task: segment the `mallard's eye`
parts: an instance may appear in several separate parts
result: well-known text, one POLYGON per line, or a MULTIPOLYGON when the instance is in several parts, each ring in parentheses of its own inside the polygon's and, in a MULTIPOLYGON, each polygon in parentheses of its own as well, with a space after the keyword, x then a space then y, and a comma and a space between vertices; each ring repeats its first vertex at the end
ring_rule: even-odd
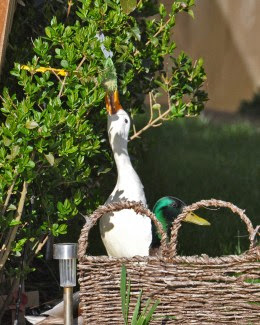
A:
POLYGON ((128 121, 129 120, 125 119, 125 123, 128 123, 128 121))
POLYGON ((174 208, 178 207, 177 206, 176 202, 175 202, 170 205, 170 206, 174 208))

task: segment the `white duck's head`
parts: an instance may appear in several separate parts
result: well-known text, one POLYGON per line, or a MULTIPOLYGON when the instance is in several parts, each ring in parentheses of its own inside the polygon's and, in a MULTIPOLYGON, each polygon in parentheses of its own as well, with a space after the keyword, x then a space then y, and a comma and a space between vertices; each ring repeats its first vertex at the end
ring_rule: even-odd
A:
POLYGON ((128 137, 130 129, 130 118, 128 114, 123 110, 121 105, 120 105, 117 91, 112 94, 106 95, 106 106, 108 113, 108 120, 107 127, 110 144, 112 148, 114 154, 118 154, 127 153, 127 149, 128 137))

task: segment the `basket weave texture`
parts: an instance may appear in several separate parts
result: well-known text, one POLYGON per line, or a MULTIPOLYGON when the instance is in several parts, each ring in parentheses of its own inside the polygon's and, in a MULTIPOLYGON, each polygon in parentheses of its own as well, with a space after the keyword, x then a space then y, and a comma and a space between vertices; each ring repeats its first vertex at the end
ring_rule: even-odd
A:
POLYGON ((251 222, 242 210, 231 203, 213 199, 200 201, 184 208, 183 212, 173 223, 170 242, 167 244, 165 235, 160 224, 153 213, 139 203, 126 201, 110 204, 106 206, 101 206, 89 217, 80 234, 78 255, 79 261, 78 265, 80 290, 80 298, 82 306, 84 324, 124 324, 121 309, 120 286, 121 266, 125 263, 127 274, 131 281, 130 317, 132 315, 139 291, 143 289, 142 301, 144 306, 145 301, 150 298, 154 301, 159 298, 160 302, 151 324, 240 324, 255 325, 260 323, 260 247, 253 247, 258 228, 254 229, 251 222), (209 206, 229 208, 244 221, 249 233, 250 247, 248 251, 241 255, 233 255, 211 258, 206 255, 196 256, 178 256, 176 251, 177 243, 177 234, 183 220, 188 213, 202 207, 211 207, 209 206), (132 258, 117 258, 105 256, 89 256, 85 255, 88 244, 89 231, 103 214, 114 211, 118 211, 126 208, 130 208, 141 214, 151 217, 162 237, 160 255, 144 257, 137 256, 132 258), (167 319, 167 316, 174 316, 176 319, 167 319))

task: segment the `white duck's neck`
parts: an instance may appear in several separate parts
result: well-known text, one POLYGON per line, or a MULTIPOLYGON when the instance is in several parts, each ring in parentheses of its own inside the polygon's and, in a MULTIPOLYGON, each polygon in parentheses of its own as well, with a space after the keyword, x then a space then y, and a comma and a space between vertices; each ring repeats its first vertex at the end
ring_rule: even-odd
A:
POLYGON ((131 163, 131 161, 128 153, 127 144, 128 141, 120 137, 116 137, 111 145, 117 169, 118 175, 118 179, 127 176, 128 172, 132 170, 135 172, 131 163))
POLYGON ((141 182, 136 172, 133 167, 128 153, 127 146, 128 141, 124 139, 121 137, 117 137, 113 142, 111 145, 113 152, 118 174, 117 183, 117 187, 127 187, 132 185, 135 189, 135 186, 142 186, 141 182))

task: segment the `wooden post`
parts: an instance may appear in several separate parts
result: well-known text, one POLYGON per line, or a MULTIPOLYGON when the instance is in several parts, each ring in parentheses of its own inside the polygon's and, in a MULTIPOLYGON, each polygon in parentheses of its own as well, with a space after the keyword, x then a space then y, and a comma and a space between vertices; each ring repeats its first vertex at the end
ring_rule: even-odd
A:
POLYGON ((9 34, 11 29, 13 17, 16 5, 16 0, 0 0, 0 75, 4 63, 5 53, 7 45, 8 39, 9 34))

